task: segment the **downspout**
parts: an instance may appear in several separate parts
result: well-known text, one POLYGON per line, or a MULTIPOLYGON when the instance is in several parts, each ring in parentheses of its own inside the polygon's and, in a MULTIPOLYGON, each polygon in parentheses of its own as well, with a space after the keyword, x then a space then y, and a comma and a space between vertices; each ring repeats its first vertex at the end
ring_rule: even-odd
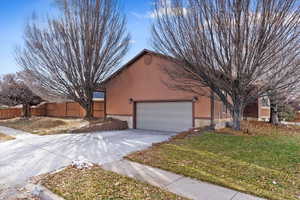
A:
POLYGON ((212 129, 215 129, 215 111, 214 113, 215 109, 215 96, 213 91, 211 90, 210 100, 212 101, 210 101, 211 107, 211 120, 210 125, 212 129))
POLYGON ((106 109, 107 111, 106 107, 107 105, 106 101, 107 103, 107 98, 106 94, 107 96, 106 87, 104 90, 104 118, 108 117, 107 116, 106 109))

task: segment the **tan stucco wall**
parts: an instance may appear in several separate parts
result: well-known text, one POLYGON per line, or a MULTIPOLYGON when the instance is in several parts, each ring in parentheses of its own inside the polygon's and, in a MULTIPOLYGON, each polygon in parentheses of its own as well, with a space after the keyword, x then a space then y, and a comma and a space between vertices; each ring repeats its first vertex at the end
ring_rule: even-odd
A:
MULTIPOLYGON (((134 101, 155 100, 186 100, 191 99, 196 95, 187 92, 172 90, 167 87, 161 80, 167 80, 167 76, 161 71, 161 65, 167 62, 166 60, 157 56, 152 56, 152 63, 149 65, 145 65, 143 57, 142 57, 121 73, 110 81, 108 82, 107 87, 106 95, 107 105, 107 114, 128 115, 133 115, 133 104, 130 104, 129 100, 131 97, 134 101)), ((202 96, 198 100, 195 104, 195 117, 210 117, 210 99, 202 96)))
MULTIPOLYGON (((168 76, 161 70, 161 66, 171 62, 159 56, 152 55, 152 62, 149 66, 144 63, 144 55, 130 66, 109 81, 106 86, 106 109, 107 115, 129 116, 133 115, 133 104, 128 101, 131 97, 134 101, 171 100, 190 100, 197 95, 190 93, 177 90, 173 90, 167 87, 161 80, 168 81, 168 76)), ((194 118, 210 118, 210 97, 198 96, 198 101, 195 102, 194 107, 194 118)), ((223 116, 219 113, 221 108, 220 103, 216 103, 216 108, 215 117, 218 118, 223 116)))

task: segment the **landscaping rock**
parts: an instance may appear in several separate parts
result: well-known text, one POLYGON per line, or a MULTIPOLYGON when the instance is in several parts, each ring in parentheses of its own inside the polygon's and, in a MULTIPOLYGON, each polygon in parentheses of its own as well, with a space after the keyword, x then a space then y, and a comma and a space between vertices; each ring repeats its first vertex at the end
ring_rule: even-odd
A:
POLYGON ((125 130, 129 128, 128 125, 127 121, 122 121, 117 119, 109 118, 107 120, 106 118, 103 122, 99 123, 89 123, 91 124, 87 126, 76 130, 72 131, 72 133, 78 133, 95 132, 104 131, 121 130, 125 130))
POLYGON ((83 157, 79 157, 79 159, 77 160, 72 161, 72 166, 78 169, 89 169, 94 166, 93 163, 92 163, 83 157))
POLYGON ((31 192, 32 195, 36 197, 39 197, 42 191, 42 189, 37 185, 36 185, 31 192))

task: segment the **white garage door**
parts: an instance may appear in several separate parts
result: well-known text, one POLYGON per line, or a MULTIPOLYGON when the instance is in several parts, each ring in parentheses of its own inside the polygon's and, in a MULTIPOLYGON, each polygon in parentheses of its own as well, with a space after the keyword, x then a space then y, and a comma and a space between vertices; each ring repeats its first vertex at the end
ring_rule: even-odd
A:
POLYGON ((153 130, 166 131, 177 131, 175 132, 185 131, 189 129, 193 126, 192 102, 156 102, 154 103, 137 103, 136 108, 136 128, 139 129, 153 130))

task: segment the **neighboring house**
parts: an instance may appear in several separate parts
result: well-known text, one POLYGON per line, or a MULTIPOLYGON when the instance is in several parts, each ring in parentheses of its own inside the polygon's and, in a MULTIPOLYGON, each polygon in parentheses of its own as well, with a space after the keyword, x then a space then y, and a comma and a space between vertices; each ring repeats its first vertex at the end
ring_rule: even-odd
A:
POLYGON ((268 98, 259 98, 256 102, 248 104, 245 108, 244 113, 244 119, 249 120, 268 121, 269 121, 270 117, 270 103, 268 98))
POLYGON ((290 107, 291 105, 292 107, 295 111, 295 112, 300 113, 300 100, 298 99, 295 100, 289 103, 290 107))
POLYGON ((127 121, 130 128, 166 131, 184 131, 194 127, 199 127, 209 125, 214 122, 217 126, 224 126, 226 121, 230 120, 229 110, 219 101, 215 99, 214 103, 209 96, 199 96, 195 94, 179 90, 170 89, 163 81, 168 81, 168 76, 160 68, 171 61, 164 56, 148 50, 144 50, 136 56, 108 79, 105 84, 106 92, 105 100, 106 106, 106 113, 107 117, 112 117, 127 121), (215 106, 211 106, 213 102, 215 106))

